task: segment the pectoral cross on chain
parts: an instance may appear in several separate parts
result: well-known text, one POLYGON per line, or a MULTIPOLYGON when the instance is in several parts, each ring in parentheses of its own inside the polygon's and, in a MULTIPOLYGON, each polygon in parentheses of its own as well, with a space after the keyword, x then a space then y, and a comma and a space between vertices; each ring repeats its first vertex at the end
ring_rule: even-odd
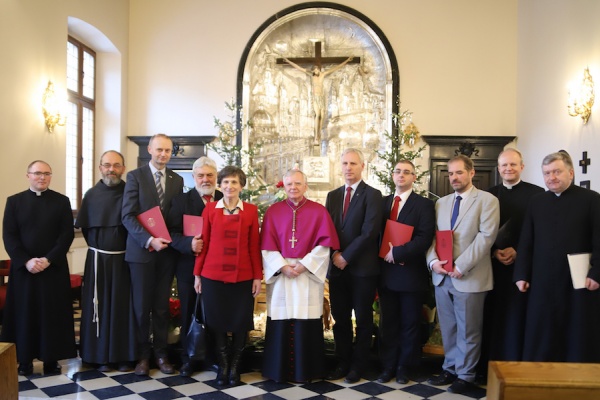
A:
POLYGON ((295 247, 295 243, 298 241, 295 237, 295 233, 293 231, 292 236, 292 238, 288 241, 291 242, 291 248, 294 248, 295 247))
POLYGON ((296 213, 297 209, 293 209, 292 231, 292 238, 288 241, 291 242, 291 247, 292 249, 295 248, 295 244, 298 240, 295 238, 296 224, 296 213))

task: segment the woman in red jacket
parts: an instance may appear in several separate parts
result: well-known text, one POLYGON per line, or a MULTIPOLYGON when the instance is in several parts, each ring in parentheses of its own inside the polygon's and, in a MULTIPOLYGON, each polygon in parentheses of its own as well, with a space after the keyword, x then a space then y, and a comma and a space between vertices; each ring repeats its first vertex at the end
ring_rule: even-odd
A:
POLYGON ((217 182, 224 196, 220 201, 207 203, 203 213, 203 249, 196 259, 194 270, 196 292, 203 295, 206 325, 215 336, 218 362, 217 383, 220 387, 226 384, 237 385, 240 381, 240 363, 248 332, 253 329, 253 318, 254 298, 260 293, 262 274, 262 259, 260 250, 258 210, 255 205, 241 201, 239 196, 246 183, 246 175, 240 168, 233 166, 226 166, 218 173, 217 182), (229 345, 228 332, 232 332, 232 343, 229 345))

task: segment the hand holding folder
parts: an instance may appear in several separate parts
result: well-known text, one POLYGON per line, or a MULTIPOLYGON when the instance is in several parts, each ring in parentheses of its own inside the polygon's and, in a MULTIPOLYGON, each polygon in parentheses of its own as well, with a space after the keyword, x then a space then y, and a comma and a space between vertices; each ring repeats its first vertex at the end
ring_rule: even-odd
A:
POLYGON ((203 227, 203 218, 202 216, 183 214, 183 236, 191 236, 195 237, 197 236, 201 236, 203 227))
POLYGON ((436 242, 435 249, 437 254, 440 261, 446 261, 448 262, 442 266, 448 273, 453 271, 453 230, 443 230, 441 231, 436 231, 436 242))
MULTIPOLYGON (((161 238, 166 240, 170 242, 172 240, 163 217, 159 205, 138 215, 137 219, 144 229, 145 229, 155 238, 161 238)), ((155 250, 150 246, 149 251, 155 250)))
POLYGON ((414 227, 409 225, 404 224, 393 220, 387 219, 386 225, 383 236, 379 253, 379 257, 384 258, 390 250, 389 243, 391 242, 393 246, 400 246, 405 244, 411 240, 414 227))

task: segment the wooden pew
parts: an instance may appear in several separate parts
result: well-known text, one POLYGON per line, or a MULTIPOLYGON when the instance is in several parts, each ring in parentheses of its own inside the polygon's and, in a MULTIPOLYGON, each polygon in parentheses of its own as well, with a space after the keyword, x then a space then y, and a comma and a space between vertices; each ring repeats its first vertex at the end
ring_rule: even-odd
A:
POLYGON ((0 343, 0 399, 18 399, 18 377, 17 372, 16 349, 15 345, 11 343, 0 343))
POLYGON ((487 400, 600 400, 600 364, 582 363, 527 362, 506 362, 490 361, 488 369, 487 400))

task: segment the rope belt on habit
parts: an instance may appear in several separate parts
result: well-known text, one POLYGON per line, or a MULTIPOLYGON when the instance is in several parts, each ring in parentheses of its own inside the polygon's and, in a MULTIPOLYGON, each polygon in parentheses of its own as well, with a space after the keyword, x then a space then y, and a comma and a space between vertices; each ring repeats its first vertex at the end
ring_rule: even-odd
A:
POLYGON ((93 247, 89 247, 90 250, 94 251, 94 287, 93 310, 93 317, 92 322, 96 323, 97 337, 99 337, 99 321, 98 308, 99 300, 98 302, 97 279, 97 267, 98 253, 106 254, 111 255, 116 255, 125 254, 126 250, 118 251, 109 251, 105 250, 97 249, 93 247))

